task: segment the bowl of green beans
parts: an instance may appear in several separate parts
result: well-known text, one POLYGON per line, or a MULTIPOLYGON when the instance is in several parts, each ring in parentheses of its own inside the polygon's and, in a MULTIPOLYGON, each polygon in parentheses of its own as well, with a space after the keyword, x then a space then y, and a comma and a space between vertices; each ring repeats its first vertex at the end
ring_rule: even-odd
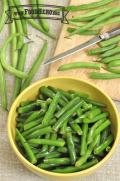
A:
POLYGON ((18 158, 28 169, 37 174, 54 180, 64 179, 73 180, 91 173, 104 164, 112 155, 118 143, 120 126, 118 112, 111 98, 94 85, 76 78, 66 77, 57 77, 53 78, 49 78, 38 81, 23 91, 14 102, 9 113, 8 120, 8 135, 10 143, 14 151, 18 158))

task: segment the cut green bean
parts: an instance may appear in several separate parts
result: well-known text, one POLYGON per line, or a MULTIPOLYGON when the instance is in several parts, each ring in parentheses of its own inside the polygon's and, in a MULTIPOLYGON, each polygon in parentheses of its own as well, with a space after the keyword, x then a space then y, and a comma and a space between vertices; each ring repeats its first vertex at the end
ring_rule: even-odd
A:
POLYGON ((72 125, 71 123, 71 127, 78 135, 82 135, 82 133, 83 133, 81 128, 77 123, 73 123, 72 125))
POLYGON ((42 122, 43 117, 42 117, 37 120, 32 121, 24 124, 24 130, 27 130, 32 128, 38 125, 42 122))
POLYGON ((67 143, 68 151, 70 158, 71 163, 73 166, 74 162, 75 164, 76 158, 75 145, 74 144, 71 132, 67 132, 66 135, 67 143))
POLYGON ((99 154, 107 148, 113 141, 113 136, 111 134, 106 140, 106 141, 101 144, 101 145, 96 148, 95 147, 94 154, 99 154))
POLYGON ((63 165, 67 165, 70 164, 70 159, 65 157, 63 158, 54 158, 48 159, 44 159, 44 163, 51 164, 63 165))
POLYGON ((110 73, 101 73, 95 72, 91 72, 89 75, 91 79, 105 79, 103 80, 115 79, 120 78, 120 74, 110 73))
POLYGON ((76 63, 72 63, 61 65, 58 69, 58 71, 62 71, 74 69, 82 68, 86 68, 100 70, 101 66, 101 64, 100 63, 96 63, 82 62, 74 62, 76 63))
POLYGON ((104 143, 107 138, 109 134, 109 129, 111 128, 108 127, 102 131, 101 134, 101 143, 102 145, 103 141, 104 143))
POLYGON ((51 152, 47 155, 46 155, 45 159, 56 158, 58 158, 62 155, 58 152, 51 152))
MULTIPOLYGON (((56 140, 57 138, 57 134, 56 133, 52 133, 50 138, 52 139, 50 140, 56 140)), ((54 151, 55 147, 56 146, 50 146, 49 148, 49 152, 50 152, 54 151)))
POLYGON ((107 118, 109 115, 109 113, 107 112, 103 112, 105 113, 102 113, 91 119, 83 119, 83 122, 86 123, 93 123, 99 121, 99 120, 107 118))
POLYGON ((16 135, 21 144, 24 148, 27 155, 31 163, 35 164, 37 161, 37 160, 33 152, 32 151, 32 150, 29 145, 26 141, 22 135, 19 131, 20 130, 16 129, 16 135))
POLYGON ((107 120, 105 121, 100 125, 97 127, 93 135, 93 137, 94 137, 100 133, 112 123, 108 120, 107 120))
MULTIPOLYGON (((49 146, 47 145, 42 145, 41 151, 44 152, 44 151, 48 151, 49 146)), ((46 139, 50 139, 50 134, 52 133, 49 133, 45 135, 44 138, 46 139)))
POLYGON ((86 113, 87 118, 89 119, 93 119, 101 113, 101 109, 100 108, 97 108, 93 109, 90 111, 86 113))
POLYGON ((98 163, 98 160, 96 159, 92 159, 94 160, 84 163, 82 166, 78 167, 70 166, 62 168, 57 168, 53 170, 52 171, 52 172, 61 173, 72 173, 87 169, 88 168, 89 168, 98 163))
MULTIPOLYGON (((39 110, 41 111, 36 111, 31 114, 26 120, 25 123, 27 123, 35 120, 36 119, 37 119, 44 115, 45 111, 44 109, 39 110)), ((28 106, 30 105, 25 105, 28 106)), ((33 104, 32 103, 32 105, 33 105, 33 104)), ((23 106, 23 108, 24 108, 24 107, 23 106)))
POLYGON ((24 113, 28 113, 26 112, 32 111, 37 107, 37 103, 33 103, 22 107, 19 107, 17 111, 19 112, 17 113, 23 114, 24 113))
POLYGON ((38 139, 40 138, 36 139, 32 139, 28 140, 29 143, 41 145, 47 145, 61 147, 65 145, 65 144, 64 140, 59 140, 61 141, 57 140, 43 139, 38 139))
POLYGON ((57 92, 53 99, 48 109, 48 110, 45 115, 42 121, 43 124, 48 124, 49 122, 52 118, 54 114, 54 113, 56 110, 57 105, 61 96, 61 95, 58 91, 58 94, 57 92))
POLYGON ((81 144, 80 149, 80 153, 81 157, 83 154, 84 156, 87 150, 87 136, 88 128, 88 124, 83 124, 82 127, 82 133, 83 131, 81 138, 81 144))
POLYGON ((57 149, 58 152, 63 153, 67 153, 68 151, 69 150, 65 147, 61 147, 57 149))
POLYGON ((81 102, 79 102, 79 103, 74 106, 74 107, 67 111, 65 111, 67 112, 63 114, 58 120, 53 127, 54 130, 57 131, 58 131, 58 130, 62 125, 64 122, 68 121, 68 120, 78 108, 81 104, 81 102))
POLYGON ((38 70, 38 69, 40 66, 45 56, 45 54, 47 50, 47 41, 46 41, 43 46, 40 52, 37 56, 30 70, 29 70, 27 78, 25 79, 22 86, 22 90, 24 90, 28 85, 29 87, 29 85, 31 82, 34 76, 38 70))

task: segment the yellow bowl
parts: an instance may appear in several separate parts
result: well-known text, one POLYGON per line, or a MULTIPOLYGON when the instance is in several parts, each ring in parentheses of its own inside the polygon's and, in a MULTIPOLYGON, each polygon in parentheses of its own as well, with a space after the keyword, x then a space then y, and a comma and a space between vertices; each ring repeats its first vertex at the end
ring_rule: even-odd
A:
POLYGON ((50 179, 57 180, 75 180, 81 177, 81 176, 85 176, 88 175, 96 170, 101 166, 110 158, 114 151, 118 143, 118 141, 120 133, 120 122, 118 112, 113 102, 109 96, 108 96, 98 88, 95 86, 85 81, 83 81, 79 79, 68 77, 56 77, 54 78, 49 78, 41 80, 35 83, 22 92, 18 97, 13 104, 9 113, 8 120, 8 135, 10 143, 14 151, 18 158, 24 165, 26 167, 30 170, 38 175, 46 177, 50 179), (30 163, 30 162, 23 157, 18 148, 15 141, 15 134, 16 120, 15 120, 17 113, 16 115, 16 110, 22 101, 34 99, 37 95, 40 87, 44 85, 45 86, 51 85, 49 86, 52 86, 57 87, 65 90, 69 90, 71 89, 73 90, 85 92, 89 94, 92 99, 99 101, 107 105, 107 109, 110 113, 111 121, 112 122, 111 126, 114 137, 114 143, 111 150, 110 151, 99 163, 92 167, 88 169, 79 172, 67 174, 63 174, 55 173, 43 170, 43 169, 38 168, 30 163))

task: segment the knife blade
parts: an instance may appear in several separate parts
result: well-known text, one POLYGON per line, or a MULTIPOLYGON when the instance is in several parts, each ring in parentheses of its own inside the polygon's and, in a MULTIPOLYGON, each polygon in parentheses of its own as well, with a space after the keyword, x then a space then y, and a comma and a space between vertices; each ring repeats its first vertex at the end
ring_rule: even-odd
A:
POLYGON ((118 35, 120 35, 120 27, 116 28, 112 30, 102 34, 98 36, 94 37, 88 41, 71 49, 68 50, 53 57, 46 61, 44 64, 50 64, 59 60, 59 61, 64 59, 64 58, 77 52, 92 46, 93 45, 94 45, 104 40, 106 40, 118 35))

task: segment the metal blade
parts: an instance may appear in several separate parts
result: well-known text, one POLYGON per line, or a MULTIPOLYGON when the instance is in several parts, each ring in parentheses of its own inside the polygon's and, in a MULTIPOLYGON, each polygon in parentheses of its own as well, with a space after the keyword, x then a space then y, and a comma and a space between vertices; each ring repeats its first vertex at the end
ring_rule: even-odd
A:
POLYGON ((100 38, 102 37, 98 36, 96 37, 95 37, 88 41, 82 44, 77 46, 74 48, 68 50, 58 55, 51 58, 44 63, 45 64, 50 64, 59 60, 61 60, 66 57, 75 53, 91 46, 103 40, 100 38))

